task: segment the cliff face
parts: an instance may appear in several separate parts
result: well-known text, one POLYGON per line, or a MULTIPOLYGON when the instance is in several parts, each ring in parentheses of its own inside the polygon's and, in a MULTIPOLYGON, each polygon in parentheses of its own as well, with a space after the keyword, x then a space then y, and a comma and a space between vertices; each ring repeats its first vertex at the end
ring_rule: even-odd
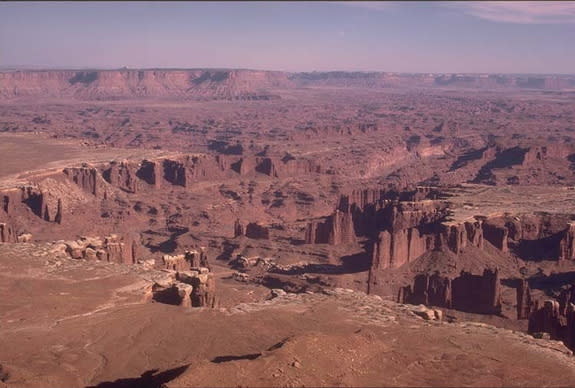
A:
POLYGON ((16 236, 11 226, 7 223, 0 223, 0 243, 9 243, 16 242, 16 236))
POLYGON ((93 71, 20 71, 0 73, 0 97, 11 98, 31 96, 36 97, 94 99, 109 99, 143 97, 156 97, 204 99, 270 99, 275 97, 265 90, 273 88, 290 86, 291 82, 287 78, 286 74, 279 72, 240 70, 97 70, 93 71))
POLYGON ((524 259, 547 259, 574 260, 574 238, 575 228, 569 215, 526 214, 517 216, 503 216, 487 218, 483 224, 484 238, 503 252, 513 251, 513 253, 524 259))
POLYGON ((425 274, 415 276, 413 288, 409 286, 401 288, 398 297, 398 303, 422 304, 455 309, 463 311, 486 314, 497 314, 501 312, 500 282, 497 270, 485 269, 482 275, 475 275, 465 272, 453 279, 435 274, 430 276, 425 274))
MULTIPOLYGON (((563 341, 568 348, 575 349, 575 306, 572 302, 573 300, 569 295, 568 299, 561 294, 560 301, 554 300, 545 300, 541 308, 536 304, 529 318, 528 333, 549 333, 551 339, 563 341)), ((573 290, 573 286, 569 289, 563 292, 572 296, 573 290)))

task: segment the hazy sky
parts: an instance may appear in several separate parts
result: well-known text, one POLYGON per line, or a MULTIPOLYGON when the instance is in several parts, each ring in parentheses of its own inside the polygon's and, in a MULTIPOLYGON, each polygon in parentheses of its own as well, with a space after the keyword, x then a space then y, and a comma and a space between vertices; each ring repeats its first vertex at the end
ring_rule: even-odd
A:
POLYGON ((221 2, 0 2, 0 66, 70 67, 115 68, 119 67, 244 68, 297 71, 328 70, 346 70, 408 72, 488 72, 511 73, 575 73, 575 2, 430 2, 221 2))

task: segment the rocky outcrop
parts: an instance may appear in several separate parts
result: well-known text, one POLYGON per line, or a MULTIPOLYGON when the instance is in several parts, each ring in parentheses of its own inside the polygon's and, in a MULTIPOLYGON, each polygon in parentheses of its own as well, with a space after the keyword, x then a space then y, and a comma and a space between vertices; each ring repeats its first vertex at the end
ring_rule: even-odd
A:
POLYGON ((421 304, 449 308, 469 312, 485 314, 501 314, 501 306, 500 283, 497 270, 485 269, 482 275, 475 275, 463 271, 459 276, 453 279, 441 276, 437 273, 432 275, 422 274, 415 277, 413 288, 410 286, 402 287, 398 294, 398 303, 421 304))
POLYGON ((433 248, 434 236, 422 234, 418 228, 410 228, 391 232, 385 230, 380 233, 378 238, 373 245, 372 262, 371 270, 374 272, 389 268, 396 268, 415 259, 424 253, 433 248))
POLYGON ((244 235, 244 226, 240 221, 239 219, 234 222, 234 238, 239 237, 244 235))
POLYGON ((34 186, 22 187, 22 200, 32 211, 35 214, 42 219, 50 222, 61 223, 63 216, 63 207, 62 198, 55 197, 50 191, 46 191, 34 186))
POLYGON ((141 243, 138 235, 127 234, 123 237, 113 234, 103 238, 93 237, 83 237, 77 240, 62 243, 62 248, 71 258, 76 259, 94 260, 118 263, 121 264, 134 264, 138 262, 140 255, 141 243))
POLYGON ((517 297, 517 319, 519 320, 528 319, 530 315, 533 303, 531 298, 531 294, 530 290, 529 285, 526 279, 520 279, 520 282, 518 286, 516 291, 517 297))
POLYGON ((556 300, 550 299, 544 301, 540 308, 537 300, 533 305, 529 319, 528 332, 533 334, 540 333, 548 333, 551 339, 563 341, 568 348, 575 351, 575 286, 573 285, 563 289, 556 300))
POLYGON ((503 252, 511 251, 523 259, 527 260, 534 259, 543 259, 574 260, 575 245, 574 241, 575 227, 570 215, 566 214, 522 214, 514 216, 509 215, 486 218, 483 224, 483 233, 484 239, 503 252))
POLYGON ((327 217, 323 222, 319 221, 313 221, 309 223, 306 228, 305 237, 306 243, 325 244, 336 245, 354 243, 356 239, 353 217, 350 212, 337 209, 332 215, 327 217))
POLYGON ((164 279, 155 282, 152 287, 152 301, 185 307, 204 307, 213 308, 217 306, 216 289, 215 278, 208 268, 202 267, 195 267, 190 270, 180 271, 169 275, 164 279))
POLYGON ((245 236, 252 239, 261 239, 268 240, 269 238, 269 231, 268 227, 265 226, 258 223, 252 222, 253 223, 248 223, 245 229, 245 236))
POLYGON ((155 161, 143 160, 140 165, 136 172, 136 176, 140 179, 148 184, 153 186, 157 188, 161 187, 161 183, 163 178, 163 166, 159 161, 155 161))
POLYGON ((570 222, 564 232, 559 244, 559 260, 575 260, 575 223, 570 222))
POLYGON ((539 332, 549 333, 552 339, 561 340, 566 340, 567 322, 566 316, 560 313, 559 304, 556 300, 545 300, 541 309, 536 302, 534 310, 529 317, 528 333, 541 333, 539 332))
POLYGON ((176 271, 187 271, 193 268, 204 267, 209 269, 208 257, 207 256, 204 249, 201 248, 199 249, 188 250, 183 253, 185 254, 173 255, 166 255, 162 256, 162 262, 165 269, 176 271))
POLYGON ((0 223, 0 243, 9 243, 16 242, 17 240, 16 234, 10 225, 6 223, 0 223))
POLYGON ((188 182, 185 164, 181 162, 176 160, 169 160, 167 159, 163 161, 163 175, 165 180, 173 185, 177 185, 185 187, 188 183, 188 182))
POLYGON ((99 181, 100 177, 99 173, 97 169, 93 167, 86 167, 72 168, 66 168, 63 170, 64 174, 68 176, 71 180, 84 190, 90 193, 95 196, 99 196, 102 189, 99 181))
POLYGON ((102 176, 111 185, 129 193, 135 193, 138 188, 138 183, 139 179, 136 172, 136 166, 133 165, 125 161, 121 162, 112 162, 108 168, 103 171, 102 176))
POLYGON ((451 294, 451 279, 441 276, 437 273, 432 275, 422 274, 415 276, 413 288, 410 285, 400 288, 398 296, 398 302, 406 304, 419 304, 450 308, 451 308, 452 295, 451 294))
POLYGON ((473 221, 468 221, 464 222, 466 232, 468 241, 469 244, 483 250, 484 244, 484 239, 483 234, 482 221, 478 220, 473 221))
POLYGON ((452 280, 452 306, 454 309, 485 314, 501 314, 501 306, 500 283, 498 270, 485 269, 482 275, 474 275, 463 271, 460 276, 452 280))
POLYGON ((508 242, 507 244, 508 236, 508 230, 505 226, 501 226, 493 224, 488 221, 483 222, 483 235, 486 240, 502 252, 508 252, 508 242))

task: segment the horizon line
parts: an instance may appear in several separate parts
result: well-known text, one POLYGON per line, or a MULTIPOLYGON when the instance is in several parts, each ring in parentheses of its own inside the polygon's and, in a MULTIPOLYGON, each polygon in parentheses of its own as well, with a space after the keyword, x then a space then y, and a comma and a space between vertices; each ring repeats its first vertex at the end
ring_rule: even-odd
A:
POLYGON ((548 73, 494 72, 412 72, 395 71, 375 70, 312 70, 298 71, 276 70, 235 67, 130 67, 126 66, 120 67, 47 67, 41 66, 27 65, 25 66, 0 66, 0 72, 13 71, 35 71, 39 72, 46 71, 159 71, 187 71, 198 70, 207 71, 211 70, 224 71, 232 71, 236 70, 245 71, 253 71, 276 72, 292 74, 313 73, 358 73, 393 74, 416 75, 426 75, 430 74, 435 75, 513 75, 532 76, 536 75, 541 76, 575 76, 575 73, 548 73))

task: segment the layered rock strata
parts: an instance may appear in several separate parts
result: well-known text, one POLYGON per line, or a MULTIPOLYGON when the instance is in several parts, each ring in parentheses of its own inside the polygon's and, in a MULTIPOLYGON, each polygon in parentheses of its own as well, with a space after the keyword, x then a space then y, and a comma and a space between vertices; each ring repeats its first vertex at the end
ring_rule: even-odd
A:
POLYGON ((453 279, 441 276, 437 273, 432 275, 422 274, 415 277, 413 286, 402 287, 398 294, 398 303, 421 304, 449 308, 469 312, 485 314, 501 314, 501 306, 500 282, 497 270, 485 269, 482 275, 475 275, 463 271, 459 276, 453 279))

